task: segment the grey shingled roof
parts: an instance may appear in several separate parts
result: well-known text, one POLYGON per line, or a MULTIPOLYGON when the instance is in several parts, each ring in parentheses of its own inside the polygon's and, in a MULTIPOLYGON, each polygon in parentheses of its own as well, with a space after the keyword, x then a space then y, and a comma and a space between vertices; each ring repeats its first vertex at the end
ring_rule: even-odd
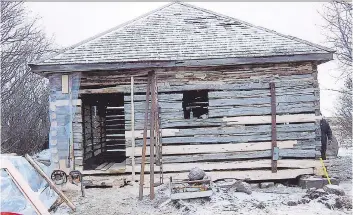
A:
POLYGON ((156 61, 206 59, 249 57, 280 56, 317 53, 328 53, 332 51, 324 47, 296 38, 280 34, 274 31, 255 26, 245 22, 184 3, 171 3, 157 10, 82 42, 79 44, 69 48, 53 57, 34 63, 37 65, 51 65, 93 63, 131 62, 142 61, 156 61))

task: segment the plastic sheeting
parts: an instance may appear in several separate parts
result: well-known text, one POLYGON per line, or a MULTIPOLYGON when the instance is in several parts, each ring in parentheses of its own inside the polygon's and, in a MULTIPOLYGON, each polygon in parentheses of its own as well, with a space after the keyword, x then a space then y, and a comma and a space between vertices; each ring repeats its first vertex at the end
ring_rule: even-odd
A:
MULTIPOLYGON (((28 162, 24 157, 16 156, 5 156, 1 155, 1 163, 4 159, 11 162, 14 166, 21 174, 25 180, 35 193, 37 193, 39 198, 44 204, 48 208, 52 205, 57 198, 58 197, 56 193, 48 187, 48 184, 45 180, 28 162)), ((13 212, 28 215, 37 214, 31 204, 27 200, 17 186, 13 181, 10 175, 6 171, 2 169, 1 172, 1 212, 13 212)), ((49 176, 49 168, 42 164, 38 163, 45 173, 49 176)))

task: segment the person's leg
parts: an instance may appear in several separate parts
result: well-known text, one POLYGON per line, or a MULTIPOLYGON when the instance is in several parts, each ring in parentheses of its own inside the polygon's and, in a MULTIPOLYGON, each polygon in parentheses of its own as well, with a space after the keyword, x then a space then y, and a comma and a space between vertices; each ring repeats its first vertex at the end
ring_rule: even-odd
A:
POLYGON ((323 139, 325 140, 322 140, 321 153, 321 158, 324 160, 326 160, 326 155, 327 143, 327 139, 323 139))

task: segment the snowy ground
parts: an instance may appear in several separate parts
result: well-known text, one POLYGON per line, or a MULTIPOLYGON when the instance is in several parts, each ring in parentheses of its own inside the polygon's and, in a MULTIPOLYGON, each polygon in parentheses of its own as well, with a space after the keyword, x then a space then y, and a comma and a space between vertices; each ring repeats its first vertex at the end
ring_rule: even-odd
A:
MULTIPOLYGON (((305 195, 306 190, 296 187, 286 187, 282 185, 270 188, 263 189, 257 188, 253 189, 253 193, 250 195, 244 193, 229 191, 225 191, 224 188, 216 188, 213 196, 209 199, 196 199, 192 201, 172 202, 162 207, 159 206, 164 202, 168 200, 169 191, 166 185, 162 185, 156 189, 156 200, 150 201, 148 196, 145 196, 143 201, 138 201, 137 197, 138 193, 138 185, 128 186, 121 188, 116 187, 105 189, 86 189, 86 197, 80 197, 80 191, 74 191, 66 192, 77 206, 77 210, 74 214, 84 214, 91 215, 104 214, 108 215, 119 214, 153 214, 157 215, 162 214, 204 215, 227 214, 249 214, 298 215, 308 214, 327 215, 336 215, 351 214, 351 211, 343 210, 332 210, 328 208, 323 204, 313 199, 310 203, 291 206, 286 205, 288 201, 298 201, 305 195)), ((55 214, 71 214, 66 207, 61 207, 55 214)), ((344 182, 342 187, 345 187, 347 194, 351 196, 351 188, 350 183, 344 182)), ((148 194, 147 188, 144 192, 148 194)))
MULTIPOLYGON (((330 209, 317 199, 305 204, 300 204, 293 206, 286 205, 290 201, 297 202, 303 198, 307 191, 298 187, 289 187, 279 184, 273 187, 262 189, 258 187, 253 187, 253 191, 251 195, 224 189, 215 184, 214 195, 209 199, 196 199, 191 201, 171 202, 161 207, 161 204, 165 202, 169 199, 169 191, 167 183, 156 188, 156 199, 152 201, 149 200, 149 188, 144 189, 145 196, 143 201, 138 201, 138 184, 130 185, 120 188, 123 178, 120 176, 101 176, 99 177, 85 177, 97 183, 106 182, 113 185, 113 188, 99 189, 100 188, 86 189, 86 196, 82 197, 78 187, 71 189, 75 185, 68 186, 66 193, 77 207, 77 211, 73 213, 63 204, 55 214, 77 214, 96 215, 100 214, 111 215, 118 215, 139 214, 143 215, 152 214, 156 215, 169 214, 194 215, 252 214, 291 215, 335 215, 352 214, 352 210, 342 209, 330 209)), ((352 148, 344 149, 340 149, 338 157, 329 160, 331 166, 328 170, 330 177, 335 177, 340 179, 340 185, 345 191, 347 197, 352 198, 352 148)), ((338 196, 329 196, 334 200, 338 196)))
MULTIPOLYGON (((66 193, 77 207, 77 211, 73 213, 64 205, 60 207, 55 214, 81 214, 94 215, 103 214, 107 215, 150 214, 158 215, 167 214, 196 215, 248 214, 295 215, 335 215, 352 214, 352 210, 342 209, 330 209, 317 199, 305 204, 299 204, 295 206, 287 206, 288 202, 301 200, 306 193, 306 190, 296 187, 288 187, 278 184, 274 187, 262 189, 254 187, 251 195, 224 189, 215 184, 214 195, 209 199, 196 199, 191 201, 171 202, 162 207, 160 205, 169 199, 169 191, 167 183, 156 188, 156 199, 152 201, 149 200, 149 188, 144 189, 145 196, 143 201, 138 201, 138 184, 130 185, 120 188, 119 187, 122 183, 122 177, 116 176, 85 177, 97 183, 104 181, 113 185, 113 188, 99 189, 100 188, 86 189, 86 196, 82 198, 78 187, 71 189, 75 185, 68 186, 66 193)), ((335 177, 340 179, 340 185, 345 191, 347 196, 352 197, 352 154, 350 149, 340 150, 338 157, 330 160, 329 161, 332 166, 328 169, 330 177, 335 177)), ((338 196, 331 196, 333 200, 338 196)))

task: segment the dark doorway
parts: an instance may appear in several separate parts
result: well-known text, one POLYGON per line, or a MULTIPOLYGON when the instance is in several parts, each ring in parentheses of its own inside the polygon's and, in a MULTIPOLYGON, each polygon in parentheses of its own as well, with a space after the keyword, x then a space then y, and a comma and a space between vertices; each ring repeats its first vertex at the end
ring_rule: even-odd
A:
POLYGON ((124 105, 124 93, 115 93, 113 94, 104 94, 86 95, 82 96, 82 107, 83 129, 83 166, 84 170, 92 170, 105 165, 106 167, 111 166, 115 163, 120 163, 126 160, 125 145, 125 128, 124 105))

